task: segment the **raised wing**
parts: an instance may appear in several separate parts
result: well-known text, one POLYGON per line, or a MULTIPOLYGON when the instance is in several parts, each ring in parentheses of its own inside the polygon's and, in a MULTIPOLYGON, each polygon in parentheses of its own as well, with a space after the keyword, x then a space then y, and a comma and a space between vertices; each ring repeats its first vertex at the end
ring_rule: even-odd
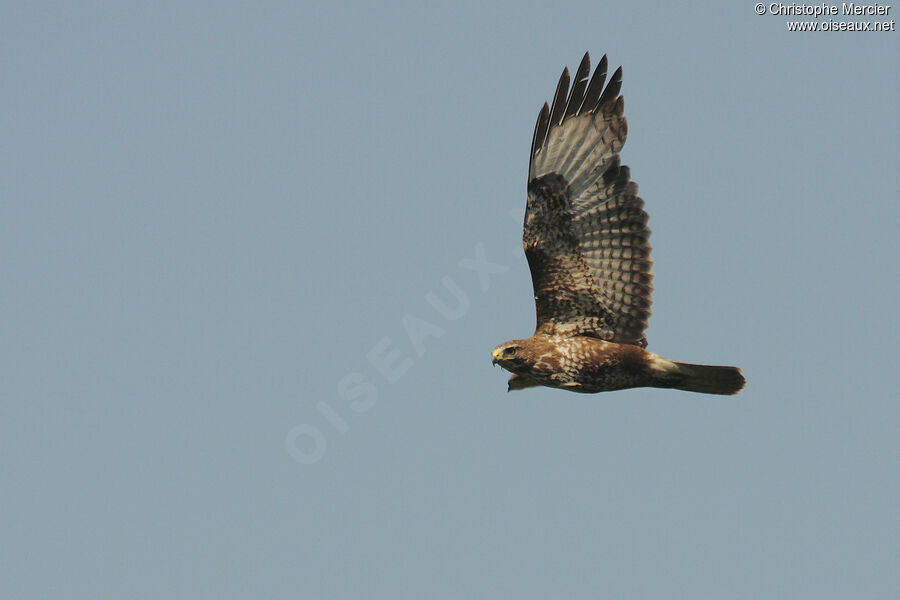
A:
POLYGON ((647 346, 644 334, 650 314, 652 283, 648 220, 628 167, 620 164, 619 153, 627 134, 623 97, 618 96, 621 85, 621 68, 617 69, 605 89, 607 59, 604 55, 589 82, 590 62, 587 52, 578 69, 570 93, 568 68, 563 71, 551 107, 545 103, 538 116, 532 145, 523 243, 532 276, 537 314, 536 332, 566 336, 585 335, 619 343, 647 346))

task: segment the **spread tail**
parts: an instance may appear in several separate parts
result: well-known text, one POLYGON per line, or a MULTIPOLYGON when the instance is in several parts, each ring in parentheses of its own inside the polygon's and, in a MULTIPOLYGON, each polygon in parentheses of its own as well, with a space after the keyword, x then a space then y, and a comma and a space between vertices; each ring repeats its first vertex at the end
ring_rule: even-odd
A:
POLYGON ((712 394, 733 395, 738 393, 745 385, 746 381, 739 368, 728 366, 717 366, 701 365, 674 362, 678 369, 667 376, 660 387, 668 387, 688 391, 712 394))

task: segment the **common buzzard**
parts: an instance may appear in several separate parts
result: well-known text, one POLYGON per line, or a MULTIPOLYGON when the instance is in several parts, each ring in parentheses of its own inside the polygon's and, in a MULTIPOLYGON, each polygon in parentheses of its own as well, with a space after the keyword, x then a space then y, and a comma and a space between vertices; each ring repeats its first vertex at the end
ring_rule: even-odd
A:
POLYGON ((645 350, 652 286, 648 218, 628 167, 621 164, 619 154, 627 134, 623 97, 619 96, 622 78, 621 67, 616 70, 604 90, 608 61, 604 55, 590 80, 590 59, 586 52, 576 72, 571 90, 568 68, 562 72, 551 107, 545 102, 538 116, 531 149, 523 243, 532 278, 537 318, 536 330, 530 338, 503 343, 492 351, 493 362, 513 373, 508 382, 508 390, 542 386, 587 393, 638 387, 671 388, 713 394, 737 394, 746 381, 737 367, 697 365, 671 361, 645 350))

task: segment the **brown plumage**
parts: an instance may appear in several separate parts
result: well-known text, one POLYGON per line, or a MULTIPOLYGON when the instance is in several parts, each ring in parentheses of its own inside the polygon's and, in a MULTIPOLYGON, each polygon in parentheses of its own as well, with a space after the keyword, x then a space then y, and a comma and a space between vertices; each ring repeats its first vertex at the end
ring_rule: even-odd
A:
POLYGON ((587 52, 578 67, 571 91, 568 69, 563 71, 551 105, 544 104, 538 116, 531 151, 523 243, 532 278, 537 320, 535 332, 529 339, 508 341, 493 350, 493 362, 512 372, 508 387, 509 391, 542 385, 581 392, 595 392, 637 387, 665 387, 705 393, 736 394, 746 383, 738 368, 686 364, 668 360, 644 350, 648 342, 644 334, 650 314, 652 283, 648 220, 628 167, 620 164, 619 154, 627 134, 623 97, 618 95, 622 79, 621 67, 615 71, 604 90, 608 60, 604 56, 589 81, 590 61, 587 52))

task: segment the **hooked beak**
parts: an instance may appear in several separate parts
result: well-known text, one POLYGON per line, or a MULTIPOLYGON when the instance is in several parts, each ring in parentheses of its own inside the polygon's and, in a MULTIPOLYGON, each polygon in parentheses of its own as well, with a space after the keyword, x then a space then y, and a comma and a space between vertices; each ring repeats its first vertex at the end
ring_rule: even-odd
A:
POLYGON ((492 365, 495 366, 498 364, 500 355, 498 349, 497 351, 496 349, 492 351, 492 365))

